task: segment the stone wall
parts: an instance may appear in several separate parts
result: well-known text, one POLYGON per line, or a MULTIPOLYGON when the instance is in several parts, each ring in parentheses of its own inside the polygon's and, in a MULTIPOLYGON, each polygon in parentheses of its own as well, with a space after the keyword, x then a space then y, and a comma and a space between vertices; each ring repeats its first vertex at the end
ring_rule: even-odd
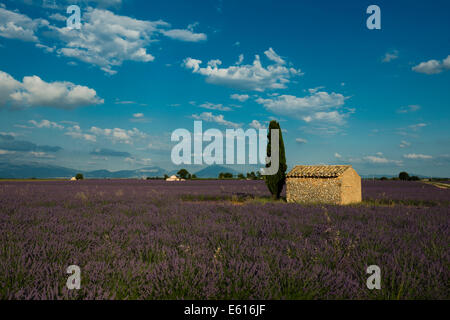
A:
POLYGON ((335 178, 298 178, 292 177, 286 179, 287 200, 288 202, 309 203, 321 203, 340 204, 342 194, 341 189, 342 179, 341 177, 335 178))
POLYGON ((361 182, 361 178, 353 168, 348 168, 350 169, 346 170, 342 177, 342 187, 341 204, 357 203, 362 201, 361 182))

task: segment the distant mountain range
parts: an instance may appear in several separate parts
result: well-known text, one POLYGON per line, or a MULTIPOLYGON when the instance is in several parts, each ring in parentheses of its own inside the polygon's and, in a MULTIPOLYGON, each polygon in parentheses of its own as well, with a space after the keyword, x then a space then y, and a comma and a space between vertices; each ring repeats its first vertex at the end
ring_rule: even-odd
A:
MULTIPOLYGON (((156 166, 150 166, 132 170, 125 170, 115 171, 103 170, 85 171, 47 164, 37 163, 30 162, 30 163, 17 164, 13 163, 0 163, 0 178, 24 179, 31 178, 69 178, 74 176, 78 173, 82 173, 85 178, 131 178, 154 177, 162 177, 166 174, 170 176, 177 173, 179 169, 170 171, 156 166)), ((212 165, 194 172, 198 178, 217 178, 220 172, 229 172, 236 176, 239 172, 230 168, 218 165, 212 165)))
MULTIPOLYGON (((33 178, 69 178, 74 176, 78 173, 82 173, 85 178, 131 178, 154 177, 162 177, 166 174, 170 176, 176 174, 179 169, 172 170, 168 170, 155 166, 149 166, 138 169, 114 171, 104 170, 85 171, 47 164, 33 162, 27 163, 17 163, 5 162, 0 164, 0 178, 24 179, 33 178)), ((200 178, 217 178, 220 172, 225 172, 231 173, 235 176, 240 173, 247 173, 235 170, 231 168, 219 165, 211 165, 196 171, 192 170, 186 169, 200 178)), ((397 175, 388 174, 384 175, 376 174, 372 175, 361 175, 362 178, 380 178, 384 176, 388 178, 397 177, 397 175)), ((417 176, 420 178, 426 178, 426 176, 418 174, 410 173, 410 176, 417 176)), ((251 168, 247 171, 257 171, 258 167, 254 170, 251 168)))
POLYGON ((241 172, 239 172, 234 170, 230 168, 218 165, 213 165, 206 167, 194 173, 199 178, 216 178, 218 177, 220 173, 230 173, 234 175, 235 176, 241 172))
POLYGON ((69 178, 74 176, 78 173, 82 173, 87 178, 134 178, 164 176, 167 171, 161 168, 155 166, 132 170, 127 170, 113 171, 105 170, 85 171, 46 164, 36 163, 17 164, 9 163, 0 163, 0 178, 14 178, 18 179, 35 178, 69 178))
POLYGON ((161 177, 168 172, 161 168, 154 166, 150 167, 145 167, 140 169, 130 170, 111 171, 105 170, 97 170, 83 173, 86 178, 130 178, 153 177, 161 177))

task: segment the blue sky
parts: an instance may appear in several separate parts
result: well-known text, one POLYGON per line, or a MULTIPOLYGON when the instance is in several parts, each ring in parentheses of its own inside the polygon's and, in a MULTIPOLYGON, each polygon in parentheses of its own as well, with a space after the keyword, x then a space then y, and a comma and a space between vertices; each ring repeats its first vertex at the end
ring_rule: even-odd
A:
POLYGON ((154 165, 173 170, 169 152, 176 143, 170 141, 171 132, 180 127, 193 131, 193 120, 202 118, 204 128, 264 128, 272 118, 280 121, 285 142, 288 165, 305 164, 352 164, 360 174, 395 174, 403 170, 418 174, 450 177, 450 140, 448 129, 450 98, 449 1, 217 1, 140 1, 136 0, 88 1, 0 1, 0 162, 40 162, 86 170, 103 169, 116 170, 154 165), (81 9, 81 30, 66 29, 67 7, 76 3, 81 9), (381 31, 366 28, 367 6, 377 4, 381 10, 381 31))

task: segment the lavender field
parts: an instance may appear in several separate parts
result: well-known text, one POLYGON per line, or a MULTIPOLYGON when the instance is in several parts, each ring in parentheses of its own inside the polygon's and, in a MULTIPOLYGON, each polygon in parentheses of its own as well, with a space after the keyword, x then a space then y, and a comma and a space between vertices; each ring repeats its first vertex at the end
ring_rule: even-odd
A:
POLYGON ((363 204, 348 206, 299 205, 270 200, 266 186, 260 181, 197 181, 175 182, 131 180, 88 180, 84 181, 0 181, 0 299, 449 299, 449 240, 450 191, 418 182, 382 181, 363 181, 363 204), (366 267, 373 264, 381 268, 381 290, 369 290, 366 286, 366 267), (73 264, 81 267, 81 290, 68 290, 66 268, 73 264))

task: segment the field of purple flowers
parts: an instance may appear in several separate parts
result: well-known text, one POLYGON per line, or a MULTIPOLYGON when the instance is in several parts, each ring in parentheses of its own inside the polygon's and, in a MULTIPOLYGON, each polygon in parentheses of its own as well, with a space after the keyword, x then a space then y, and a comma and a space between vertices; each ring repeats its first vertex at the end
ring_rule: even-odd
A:
POLYGON ((348 206, 301 205, 270 201, 266 186, 260 181, 193 181, 179 182, 124 180, 87 180, 83 181, 0 181, 0 299, 393 299, 449 299, 449 237, 450 191, 418 182, 382 181, 363 181, 363 204, 348 206), (381 290, 369 290, 366 286, 366 267, 373 264, 381 267, 381 290), (68 290, 66 268, 73 264, 81 267, 81 290, 68 290))

